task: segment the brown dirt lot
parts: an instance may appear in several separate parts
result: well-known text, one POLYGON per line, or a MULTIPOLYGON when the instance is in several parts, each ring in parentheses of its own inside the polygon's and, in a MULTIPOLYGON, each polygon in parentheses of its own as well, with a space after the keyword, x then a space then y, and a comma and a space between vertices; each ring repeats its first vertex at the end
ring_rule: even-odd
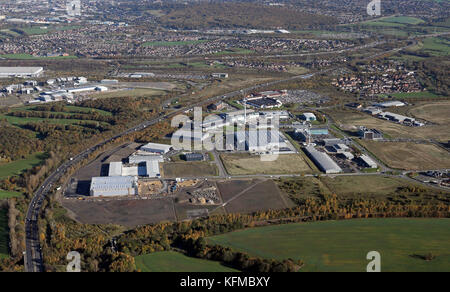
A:
MULTIPOLYGON (((217 206, 199 205, 177 204, 176 203, 175 208, 178 220, 189 220, 199 216, 206 216, 213 210, 217 208, 217 206)), ((214 214, 220 214, 216 212, 215 212, 214 214)))
POLYGON ((375 128, 393 138, 431 139, 434 139, 447 142, 450 138, 450 127, 447 125, 428 125, 421 127, 410 127, 387 121, 373 117, 367 114, 352 110, 330 110, 326 112, 331 115, 342 129, 356 130, 356 126, 365 126, 369 128, 375 128))
MULTIPOLYGON (((62 199, 62 205, 68 210, 71 217, 80 222, 90 224, 116 224, 131 227, 139 225, 156 223, 163 221, 172 221, 189 220, 201 216, 206 216, 210 214, 241 213, 247 213, 260 210, 281 209, 294 206, 294 203, 280 190, 273 180, 267 179, 244 179, 240 180, 221 180, 217 181, 218 193, 223 202, 228 202, 224 208, 219 205, 193 205, 185 202, 187 197, 182 194, 178 194, 177 198, 183 201, 176 200, 167 197, 163 198, 143 200, 139 199, 121 198, 109 198, 98 200, 86 199, 88 200, 62 199)), ((216 184, 216 181, 208 180, 208 183, 216 184)))
POLYGON ((176 218, 173 207, 173 201, 169 199, 135 200, 119 200, 113 199, 109 201, 87 201, 67 200, 62 201, 63 206, 74 213, 74 219, 83 223, 92 224, 117 224, 129 227, 145 224, 149 224, 164 221, 175 221, 176 218))
POLYGON ((294 206, 293 202, 284 194, 281 193, 277 185, 271 180, 264 180, 255 179, 251 180, 235 180, 218 182, 217 184, 224 202, 226 202, 225 210, 229 213, 246 213, 260 210, 281 209, 294 206))
POLYGON ((298 154, 287 154, 279 155, 275 161, 261 161, 260 156, 258 155, 253 155, 246 153, 235 153, 233 154, 223 154, 220 156, 228 173, 232 175, 270 174, 288 174, 309 173, 311 170, 303 157, 298 154))
POLYGON ((450 168, 450 153, 447 151, 431 144, 419 144, 408 142, 386 142, 364 141, 360 141, 364 146, 390 167, 398 169, 413 170, 441 169, 450 168))
POLYGON ((175 162, 171 163, 164 163, 162 166, 162 176, 166 178, 173 178, 182 177, 186 178, 193 177, 210 177, 218 175, 218 170, 216 165, 208 162, 175 162))

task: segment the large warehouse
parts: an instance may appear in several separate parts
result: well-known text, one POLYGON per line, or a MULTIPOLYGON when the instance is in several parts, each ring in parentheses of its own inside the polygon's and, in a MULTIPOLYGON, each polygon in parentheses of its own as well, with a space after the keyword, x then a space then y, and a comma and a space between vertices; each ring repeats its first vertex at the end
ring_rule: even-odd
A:
POLYGON ((111 162, 109 165, 109 176, 128 176, 151 177, 160 177, 160 169, 159 164, 164 161, 163 157, 159 155, 133 155, 129 157, 129 164, 124 165, 122 162, 111 162))
POLYGON ((330 158, 326 153, 318 151, 313 146, 309 146, 305 148, 308 155, 311 159, 318 167, 320 170, 327 174, 338 173, 342 172, 342 170, 337 163, 330 158))
POLYGON ((42 73, 44 69, 42 68, 44 67, 0 67, 0 78, 11 78, 18 77, 22 78, 29 77, 39 77, 42 73))
POLYGON ((129 196, 138 194, 138 189, 137 178, 132 176, 113 176, 109 177, 93 177, 90 188, 90 192, 91 196, 97 197, 104 196, 102 197, 119 196, 129 196))
POLYGON ((235 132, 235 147, 234 149, 242 151, 257 152, 263 153, 264 152, 270 152, 273 154, 291 153, 295 153, 291 145, 287 141, 285 137, 278 131, 274 130, 251 130, 247 131, 239 131, 235 132))
POLYGON ((148 153, 164 154, 168 152, 172 149, 172 145, 161 144, 155 143, 150 143, 143 145, 140 149, 141 151, 150 152, 148 153))

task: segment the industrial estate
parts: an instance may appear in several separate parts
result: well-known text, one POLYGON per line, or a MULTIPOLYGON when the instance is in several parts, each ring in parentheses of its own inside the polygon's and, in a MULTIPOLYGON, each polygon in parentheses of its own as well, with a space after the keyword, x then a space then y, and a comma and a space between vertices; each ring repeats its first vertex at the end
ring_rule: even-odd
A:
POLYGON ((450 227, 450 108, 448 71, 450 46, 447 1, 397 1, 385 3, 379 16, 366 0, 342 1, 152 1, 26 1, 5 1, 0 6, 0 271, 41 272, 79 271, 98 272, 247 272, 251 273, 321 271, 449 271, 450 227), (369 263, 369 251, 381 257, 381 267, 369 263), (79 265, 67 260, 79 256, 79 265))

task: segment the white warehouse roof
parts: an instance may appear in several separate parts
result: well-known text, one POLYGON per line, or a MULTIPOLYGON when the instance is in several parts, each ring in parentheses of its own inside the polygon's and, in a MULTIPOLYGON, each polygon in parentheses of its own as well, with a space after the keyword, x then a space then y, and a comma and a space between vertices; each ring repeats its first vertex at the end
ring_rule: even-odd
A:
POLYGON ((149 152, 158 153, 165 153, 169 152, 172 147, 172 145, 163 144, 153 143, 149 143, 144 145, 139 149, 141 150, 149 152))
POLYGON ((337 163, 330 158, 326 153, 318 151, 313 146, 309 146, 305 148, 307 152, 313 161, 323 172, 328 173, 338 173, 342 172, 342 170, 337 163))
POLYGON ((137 155, 133 155, 129 156, 129 163, 132 164, 139 164, 139 163, 151 161, 164 162, 164 158, 160 155, 143 155, 135 154, 137 155))
POLYGON ((364 154, 360 156, 360 159, 367 165, 371 168, 377 168, 378 164, 374 161, 368 156, 364 154))
POLYGON ((398 107, 405 106, 406 104, 400 101, 386 101, 388 102, 384 102, 376 104, 375 104, 376 106, 385 107, 398 107))
POLYGON ((91 196, 96 196, 94 197, 103 196, 120 196, 137 195, 137 178, 132 176, 114 176, 110 177, 93 177, 91 182, 90 191, 91 196))
POLYGON ((122 176, 122 162, 111 162, 109 165, 109 172, 108 176, 122 176))
POLYGON ((276 150, 282 148, 288 147, 284 138, 282 137, 280 132, 276 130, 250 130, 248 131, 238 131, 235 133, 237 146, 235 147, 239 150, 260 151, 265 151, 276 150))
POLYGON ((33 75, 37 75, 43 72, 43 67, 0 67, 0 77, 9 76, 18 76, 33 75))
POLYGON ((157 161, 147 161, 146 164, 147 173, 148 177, 160 177, 160 171, 159 162, 157 161))

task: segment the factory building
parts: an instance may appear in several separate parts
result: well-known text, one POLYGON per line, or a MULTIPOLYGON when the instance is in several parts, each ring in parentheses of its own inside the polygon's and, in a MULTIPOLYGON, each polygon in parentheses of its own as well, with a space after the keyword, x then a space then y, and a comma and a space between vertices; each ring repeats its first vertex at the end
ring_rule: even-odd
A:
MULTIPOLYGON (((192 141, 201 142, 210 137, 210 133, 206 132, 180 129, 178 130, 172 134, 172 139, 181 143, 188 140, 192 141)), ((204 129, 206 129, 209 131, 216 129, 216 127, 208 127, 204 129)))
POLYGON ((73 94, 66 92, 68 91, 62 90, 58 90, 54 91, 42 92, 39 97, 38 100, 45 102, 58 101, 65 100, 69 100, 73 99, 73 94))
POLYGON ((375 129, 369 129, 363 126, 362 125, 359 129, 358 134, 360 137, 360 138, 370 140, 376 140, 383 139, 383 134, 379 131, 375 129))
POLYGON ((398 114, 389 112, 383 112, 376 115, 380 118, 384 118, 384 119, 400 123, 413 123, 415 120, 416 119, 412 118, 398 114))
POLYGON ((260 112, 260 115, 264 118, 268 119, 272 119, 276 117, 278 117, 279 120, 288 120, 290 117, 290 115, 288 111, 278 110, 274 110, 276 111, 264 111, 260 112))
POLYGON ((84 86, 82 87, 78 87, 66 89, 67 92, 70 93, 79 93, 91 91, 107 91, 108 89, 107 87, 101 86, 84 86))
POLYGON ((349 148, 347 145, 339 143, 325 148, 331 152, 339 154, 343 154, 344 152, 348 152, 349 148))
POLYGON ((251 109, 247 109, 246 111, 244 110, 240 110, 226 113, 226 114, 220 116, 226 121, 226 122, 231 123, 241 122, 253 120, 259 118, 259 113, 251 109))
POLYGON ((148 155, 140 154, 140 152, 137 153, 128 157, 129 163, 130 164, 137 164, 145 162, 154 161, 160 162, 164 162, 164 158, 160 155, 148 155))
POLYGON ((337 163, 330 158, 326 153, 318 151, 313 146, 309 146, 305 148, 306 153, 317 166, 320 170, 327 174, 339 173, 343 171, 342 170, 337 163))
POLYGON ((204 157, 203 154, 199 153, 188 153, 184 155, 185 161, 203 161, 204 157))
POLYGON ((129 196, 138 194, 138 189, 137 178, 132 176, 113 176, 109 177, 93 177, 90 188, 90 195, 94 197, 100 197, 123 196, 129 196))
POLYGON ((374 104, 374 106, 385 108, 392 107, 401 107, 406 105, 406 104, 400 101, 389 101, 385 102, 374 104))
POLYGON ((277 99, 269 97, 254 97, 256 98, 251 98, 241 102, 249 106, 260 109, 268 109, 272 108, 281 107, 282 106, 282 102, 277 99))
POLYGON ((227 105, 225 102, 221 101, 214 103, 208 106, 207 108, 210 110, 219 111, 224 109, 228 106, 227 105))
POLYGON ((324 146, 332 146, 338 144, 343 144, 348 146, 351 145, 352 141, 352 140, 348 138, 346 139, 333 138, 329 138, 327 139, 323 139, 322 142, 324 146))
POLYGON ((363 165, 370 168, 377 168, 378 166, 376 162, 374 161, 368 156, 364 154, 359 157, 359 158, 363 165))
MULTIPOLYGON (((202 124, 203 131, 207 131, 206 132, 222 128, 229 125, 230 123, 230 121, 226 120, 222 117, 220 116, 216 116, 212 115, 206 117, 202 124)), ((193 136, 192 133, 191 136, 193 136)))
POLYGON ((165 154, 171 150, 172 150, 172 145, 161 144, 155 143, 149 143, 144 145, 139 149, 142 151, 144 151, 150 153, 161 154, 165 154))
POLYGON ((0 67, 0 78, 12 78, 17 77, 21 78, 34 77, 38 77, 42 74, 44 70, 43 67, 0 67))
POLYGON ((296 153, 288 143, 286 139, 279 131, 273 130, 250 130, 248 131, 237 131, 235 134, 235 149, 239 150, 243 150, 251 152, 265 153, 269 152, 273 154, 296 153))
POLYGON ((307 128, 303 129, 299 128, 296 128, 294 132, 295 137, 299 140, 305 142, 308 140, 309 134, 309 129, 307 128))
POLYGON ((228 73, 213 73, 211 76, 214 78, 227 78, 229 77, 228 73))
POLYGON ((308 121, 316 121, 317 119, 315 115, 313 113, 307 112, 308 113, 303 113, 301 117, 302 117, 303 120, 308 121))
POLYGON ((109 171, 108 176, 112 177, 113 176, 122 176, 122 162, 111 162, 109 165, 109 171))
POLYGON ((104 79, 99 82, 102 84, 115 85, 119 83, 119 81, 118 80, 104 79))
POLYGON ((155 177, 160 177, 160 170, 159 163, 164 162, 163 156, 157 155, 141 155, 132 155, 128 158, 129 162, 126 166, 121 162, 111 162, 109 165, 109 171, 108 175, 111 177, 124 176, 155 177))
POLYGON ((337 156, 343 157, 343 158, 348 160, 352 160, 354 159, 354 155, 350 152, 344 152, 342 153, 337 156))
POLYGON ((255 98, 259 97, 263 97, 274 98, 285 96, 287 95, 287 90, 273 90, 271 91, 266 91, 252 94, 251 97, 255 98))
POLYGON ((363 110, 363 111, 367 113, 372 115, 376 115, 382 112, 383 111, 376 107, 368 107, 363 110))

